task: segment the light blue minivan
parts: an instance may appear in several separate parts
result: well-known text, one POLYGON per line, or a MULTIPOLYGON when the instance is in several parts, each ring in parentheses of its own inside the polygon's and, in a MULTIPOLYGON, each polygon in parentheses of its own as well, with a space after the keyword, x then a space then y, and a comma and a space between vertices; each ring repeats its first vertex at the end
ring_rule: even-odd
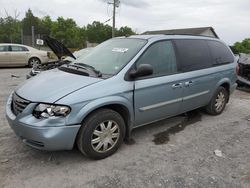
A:
POLYGON ((203 107, 212 115, 217 115, 223 112, 230 95, 236 87, 236 60, 230 49, 219 39, 200 36, 176 35, 139 35, 135 36, 115 38, 104 42, 95 48, 90 54, 71 63, 52 70, 43 72, 18 86, 8 99, 6 107, 6 114, 9 124, 16 134, 28 145, 38 149, 47 150, 70 150, 76 144, 82 153, 93 159, 101 159, 111 155, 119 148, 125 138, 129 138, 132 129, 144 125, 192 110, 203 107))

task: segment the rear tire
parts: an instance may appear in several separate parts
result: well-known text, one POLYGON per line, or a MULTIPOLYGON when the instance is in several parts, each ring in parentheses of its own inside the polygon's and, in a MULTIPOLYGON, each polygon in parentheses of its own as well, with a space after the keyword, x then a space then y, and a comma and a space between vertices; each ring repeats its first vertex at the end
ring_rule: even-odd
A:
POLYGON ((28 62, 28 66, 31 68, 34 66, 36 66, 40 64, 41 64, 41 60, 40 59, 36 57, 31 57, 33 58, 30 58, 28 62))
POLYGON ((80 151, 87 156, 93 159, 102 159, 107 157, 115 153, 122 143, 125 135, 125 123, 121 115, 115 111, 108 109, 100 109, 95 112, 91 114, 84 121, 80 130, 78 134, 77 141, 77 145, 80 151))
POLYGON ((216 91, 208 105, 205 108, 206 112, 212 115, 218 115, 222 113, 229 99, 229 94, 227 90, 224 87, 220 86, 216 91))

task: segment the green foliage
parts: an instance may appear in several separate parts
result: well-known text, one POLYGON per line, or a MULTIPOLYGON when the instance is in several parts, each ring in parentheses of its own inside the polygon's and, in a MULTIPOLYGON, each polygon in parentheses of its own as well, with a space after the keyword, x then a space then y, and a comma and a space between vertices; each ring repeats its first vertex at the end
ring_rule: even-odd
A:
POLYGON ((232 47, 233 51, 236 53, 243 53, 250 54, 250 38, 246 38, 248 39, 245 39, 241 42, 236 42, 232 47))
POLYGON ((94 43, 100 43, 110 38, 111 38, 112 32, 112 27, 108 25, 105 25, 99 22, 95 21, 91 24, 88 24, 86 30, 87 38, 89 42, 94 43))
POLYGON ((17 20, 10 16, 9 16, 5 18, 0 18, 0 42, 10 43, 13 42, 21 42, 20 36, 21 26, 21 22, 18 20, 17 20))
MULTIPOLYGON (((91 24, 89 24, 85 27, 79 27, 74 20, 70 18, 66 19, 62 17, 58 17, 54 22, 49 16, 45 16, 43 19, 36 17, 29 8, 24 17, 21 21, 13 18, 9 16, 5 18, 0 18, 0 43, 5 42, 21 43, 21 30, 23 30, 23 34, 26 35, 31 36, 32 33, 31 28, 33 25, 35 29, 35 34, 40 34, 41 37, 47 35, 53 37, 62 42, 66 46, 70 48, 81 48, 85 46, 87 41, 94 43, 100 43, 112 37, 112 27, 106 24, 96 21, 91 24)), ((115 32, 116 36, 126 36, 135 34, 131 28, 126 26, 119 29, 118 31, 116 28, 115 32)))
POLYGON ((118 36, 126 36, 135 35, 136 34, 130 27, 124 26, 126 27, 122 27, 118 30, 117 35, 118 36))

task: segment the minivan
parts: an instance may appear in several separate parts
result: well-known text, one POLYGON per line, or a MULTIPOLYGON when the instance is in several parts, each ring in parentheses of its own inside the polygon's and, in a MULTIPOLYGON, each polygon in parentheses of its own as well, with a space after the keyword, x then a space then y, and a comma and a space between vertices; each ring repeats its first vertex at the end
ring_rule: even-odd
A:
POLYGON ((45 71, 21 84, 12 92, 7 101, 6 110, 8 122, 18 137, 26 144, 34 148, 45 150, 70 150, 76 145, 83 154, 94 159, 101 159, 111 155, 116 151, 125 139, 130 138, 132 129, 199 108, 204 107, 209 114, 216 115, 221 114, 229 100, 230 95, 236 87, 236 59, 228 46, 219 39, 201 36, 177 35, 137 35, 135 36, 114 38, 106 41, 96 47, 87 55, 59 68, 45 71))

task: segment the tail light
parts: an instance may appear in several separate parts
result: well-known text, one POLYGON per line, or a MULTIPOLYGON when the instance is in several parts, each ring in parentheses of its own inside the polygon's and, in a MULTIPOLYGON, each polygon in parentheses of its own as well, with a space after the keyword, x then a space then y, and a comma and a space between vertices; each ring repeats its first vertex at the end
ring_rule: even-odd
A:
POLYGON ((240 66, 237 62, 236 69, 236 74, 239 75, 240 73, 240 66))

